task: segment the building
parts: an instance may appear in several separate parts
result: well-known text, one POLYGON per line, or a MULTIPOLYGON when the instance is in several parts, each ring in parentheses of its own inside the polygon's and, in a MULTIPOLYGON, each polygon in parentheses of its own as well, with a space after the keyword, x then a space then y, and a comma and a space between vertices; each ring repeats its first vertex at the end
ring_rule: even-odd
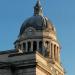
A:
POLYGON ((54 26, 53 25, 51 21, 49 21, 49 19, 43 15, 43 10, 41 6, 40 1, 38 0, 35 6, 34 7, 34 15, 26 20, 24 22, 21 27, 19 35, 17 39, 14 43, 15 48, 10 50, 0 52, 0 75, 64 75, 64 70, 62 66, 61 67, 60 58, 60 46, 57 39, 56 35, 56 31, 54 26))

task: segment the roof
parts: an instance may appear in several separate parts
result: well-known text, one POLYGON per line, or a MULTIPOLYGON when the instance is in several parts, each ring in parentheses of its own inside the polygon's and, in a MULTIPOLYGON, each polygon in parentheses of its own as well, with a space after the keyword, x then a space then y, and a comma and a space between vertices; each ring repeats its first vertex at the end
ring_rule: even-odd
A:
POLYGON ((46 17, 38 15, 36 17, 35 15, 31 17, 24 21, 24 22, 21 27, 20 32, 19 36, 20 35, 22 35, 22 34, 25 30, 26 28, 31 27, 35 28, 37 30, 42 30, 48 27, 48 25, 51 25, 52 28, 53 26, 50 20, 46 17))
POLYGON ((15 53, 17 51, 15 49, 11 49, 11 50, 0 51, 0 55, 5 54, 15 53))

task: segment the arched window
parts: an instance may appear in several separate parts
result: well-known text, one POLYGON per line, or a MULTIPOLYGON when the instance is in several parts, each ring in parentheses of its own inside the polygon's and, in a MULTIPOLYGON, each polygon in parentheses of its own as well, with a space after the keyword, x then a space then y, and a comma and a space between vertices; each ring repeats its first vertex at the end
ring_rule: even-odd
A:
POLYGON ((31 42, 28 42, 28 52, 31 51, 31 42))
POLYGON ((26 43, 23 43, 23 50, 26 50, 26 43))
POLYGON ((37 49, 37 42, 35 40, 33 43, 33 51, 36 51, 37 49))
POLYGON ((39 43, 39 50, 42 54, 42 48, 43 50, 42 44, 43 44, 41 40, 39 43))

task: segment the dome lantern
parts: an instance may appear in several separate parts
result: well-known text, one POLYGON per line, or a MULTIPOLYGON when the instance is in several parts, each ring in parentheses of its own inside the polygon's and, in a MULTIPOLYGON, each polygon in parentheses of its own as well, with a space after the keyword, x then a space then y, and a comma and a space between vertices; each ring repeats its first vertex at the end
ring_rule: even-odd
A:
POLYGON ((37 2, 35 6, 34 7, 34 15, 39 15, 43 16, 43 10, 41 6, 40 0, 37 0, 37 2))

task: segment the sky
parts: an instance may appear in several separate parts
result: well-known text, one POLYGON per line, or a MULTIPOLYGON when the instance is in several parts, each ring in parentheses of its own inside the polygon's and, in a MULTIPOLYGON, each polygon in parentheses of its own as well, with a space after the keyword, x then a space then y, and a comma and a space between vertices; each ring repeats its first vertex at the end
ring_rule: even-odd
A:
MULTIPOLYGON (((59 41, 62 48, 61 49, 61 61, 66 73, 64 74, 67 75, 75 75, 75 0, 41 0, 41 4, 43 8, 44 17, 45 16, 46 16, 51 20, 55 27, 57 32, 57 37, 59 41)), ((33 8, 36 2, 36 0, 0 0, 0 51, 12 49, 14 48, 14 44, 13 44, 17 38, 18 37, 20 28, 23 22, 28 18, 32 16, 33 16, 33 8)))

